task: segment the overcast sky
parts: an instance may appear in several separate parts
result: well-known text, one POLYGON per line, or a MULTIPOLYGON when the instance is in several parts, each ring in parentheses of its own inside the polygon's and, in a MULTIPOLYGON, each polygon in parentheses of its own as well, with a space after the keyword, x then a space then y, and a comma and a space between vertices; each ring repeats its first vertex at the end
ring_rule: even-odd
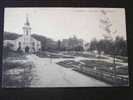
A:
POLYGON ((82 39, 87 42, 94 38, 100 39, 103 38, 103 34, 105 34, 105 30, 104 32, 100 27, 99 29, 100 24, 99 20, 103 17, 101 11, 102 10, 108 11, 107 12, 107 14, 109 18, 110 18, 113 25, 112 29, 117 30, 117 33, 114 35, 112 36, 115 37, 117 35, 121 36, 125 38, 126 38, 126 33, 125 14, 125 10, 122 8, 116 8, 118 9, 112 8, 114 9, 108 8, 103 8, 105 9, 99 8, 57 8, 51 7, 53 8, 5 8, 4 23, 4 31, 13 32, 20 34, 23 34, 23 32, 22 28, 26 20, 26 14, 28 14, 29 19, 32 30, 32 33, 35 33, 46 36, 55 40, 71 37, 74 35, 82 39))

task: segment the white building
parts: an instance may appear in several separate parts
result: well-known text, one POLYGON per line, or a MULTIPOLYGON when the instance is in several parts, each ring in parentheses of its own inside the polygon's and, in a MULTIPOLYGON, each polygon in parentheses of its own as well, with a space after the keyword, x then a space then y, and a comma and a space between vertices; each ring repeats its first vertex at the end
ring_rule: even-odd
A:
POLYGON ((26 19, 26 23, 24 23, 23 30, 23 35, 17 39, 15 40, 6 40, 4 41, 4 45, 5 47, 8 43, 13 44, 13 45, 12 49, 16 51, 18 50, 19 52, 19 50, 24 52, 27 53, 33 53, 39 51, 41 48, 41 42, 35 39, 31 36, 31 29, 30 24, 27 16, 26 19))

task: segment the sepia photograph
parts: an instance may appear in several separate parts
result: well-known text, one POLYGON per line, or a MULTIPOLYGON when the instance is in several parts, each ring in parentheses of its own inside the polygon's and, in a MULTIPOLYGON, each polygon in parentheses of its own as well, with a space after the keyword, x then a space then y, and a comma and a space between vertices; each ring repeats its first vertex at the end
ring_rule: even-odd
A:
POLYGON ((4 30, 3 34, 2 67, 2 88, 30 88, 63 87, 117 87, 124 86, 128 87, 129 85, 128 55, 127 44, 126 19, 126 13, 124 8, 79 8, 69 7, 65 8, 61 7, 8 7, 4 9, 4 30))

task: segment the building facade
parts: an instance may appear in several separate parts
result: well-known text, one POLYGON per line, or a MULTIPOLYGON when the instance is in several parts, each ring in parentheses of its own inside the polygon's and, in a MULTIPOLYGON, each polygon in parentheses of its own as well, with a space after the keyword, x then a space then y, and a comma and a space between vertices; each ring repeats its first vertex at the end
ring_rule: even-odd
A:
POLYGON ((23 31, 23 35, 15 40, 6 40, 4 41, 4 45, 7 45, 10 41, 10 44, 14 44, 13 45, 12 49, 16 51, 21 51, 27 53, 33 53, 38 51, 41 50, 41 42, 37 40, 31 36, 31 29, 30 24, 27 16, 26 18, 26 22, 24 24, 23 29, 22 27, 23 31))

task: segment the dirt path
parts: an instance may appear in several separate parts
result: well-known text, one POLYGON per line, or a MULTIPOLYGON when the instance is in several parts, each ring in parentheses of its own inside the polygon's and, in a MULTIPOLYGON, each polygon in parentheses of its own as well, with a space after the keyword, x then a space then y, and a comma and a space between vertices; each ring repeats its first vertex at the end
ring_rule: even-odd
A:
POLYGON ((38 56, 34 55, 29 55, 27 56, 28 60, 29 60, 33 62, 35 66, 32 71, 33 76, 33 80, 32 80, 30 88, 31 87, 78 87, 95 86, 111 86, 103 82, 97 80, 90 77, 88 77, 72 70, 70 69, 68 69, 56 64, 57 61, 62 60, 64 59, 54 59, 53 58, 52 63, 51 63, 49 58, 39 58, 38 56))

